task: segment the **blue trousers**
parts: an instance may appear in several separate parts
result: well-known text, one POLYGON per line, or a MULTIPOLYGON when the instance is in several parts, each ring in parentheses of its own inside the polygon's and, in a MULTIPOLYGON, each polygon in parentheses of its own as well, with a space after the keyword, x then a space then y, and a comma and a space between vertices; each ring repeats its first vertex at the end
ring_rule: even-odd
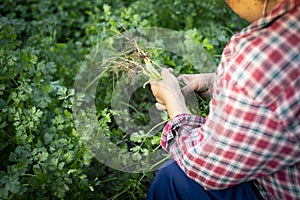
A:
POLYGON ((246 182, 230 188, 221 190, 212 190, 208 191, 203 189, 200 185, 186 175, 177 164, 174 160, 169 161, 160 167, 152 184, 148 191, 147 195, 146 200, 258 200, 260 199, 254 189, 251 183, 246 182))

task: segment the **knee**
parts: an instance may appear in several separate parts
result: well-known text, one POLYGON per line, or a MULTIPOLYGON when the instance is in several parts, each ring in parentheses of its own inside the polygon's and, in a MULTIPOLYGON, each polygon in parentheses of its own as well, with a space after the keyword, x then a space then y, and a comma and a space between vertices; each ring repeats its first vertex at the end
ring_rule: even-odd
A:
POLYGON ((156 175, 156 177, 161 178, 159 179, 170 180, 174 180, 179 177, 179 174, 183 173, 180 168, 175 161, 170 162, 165 164, 167 165, 160 167, 156 175))
POLYGON ((174 190, 175 188, 179 189, 180 188, 182 189, 186 187, 187 186, 188 178, 175 161, 174 161, 159 169, 156 175, 156 179, 157 179, 156 183, 161 189, 166 190, 164 189, 174 190))
POLYGON ((147 200, 149 199, 162 200, 185 199, 193 199, 196 197, 202 196, 203 190, 201 187, 186 176, 186 175, 177 164, 175 161, 164 166, 159 169, 155 178, 148 192, 147 200))
POLYGON ((179 181, 177 177, 181 175, 179 174, 178 173, 178 168, 181 169, 177 166, 176 162, 170 162, 172 163, 167 163, 159 169, 151 186, 148 192, 146 200, 163 200, 178 199, 177 197, 178 193, 176 192, 178 187, 180 187, 179 184, 182 184, 180 180, 179 181))

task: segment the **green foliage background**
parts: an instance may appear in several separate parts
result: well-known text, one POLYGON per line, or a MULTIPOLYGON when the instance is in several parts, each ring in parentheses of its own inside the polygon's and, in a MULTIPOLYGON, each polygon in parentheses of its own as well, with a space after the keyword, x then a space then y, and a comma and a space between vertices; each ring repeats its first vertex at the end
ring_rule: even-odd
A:
MULTIPOLYGON (((76 74, 85 58, 96 44, 113 35, 113 30, 122 31, 121 25, 115 21, 116 17, 128 30, 139 27, 160 27, 189 32, 194 37, 196 42, 203 46, 211 55, 217 64, 224 46, 234 32, 243 28, 247 24, 230 11, 223 0, 129 0, 125 1, 117 0, 95 0, 91 1, 73 0, 2 0, 0 4, 0 138, 0 199, 144 199, 148 188, 154 178, 154 172, 137 174, 133 174, 122 172, 109 168, 97 161, 84 145, 74 126, 72 111, 74 91, 73 87, 76 74)), ((98 93, 97 103, 100 115, 98 124, 109 133, 111 138, 117 138, 123 134, 116 130, 111 130, 111 112, 109 108, 112 84, 108 75, 106 85, 102 85, 98 93)), ((141 92, 136 94, 140 100, 137 104, 150 101, 143 106, 146 112, 153 98, 149 92, 141 92)), ((141 111, 134 115, 137 123, 143 124, 147 119, 146 115, 141 111)), ((155 148, 159 142, 158 136, 142 147, 146 149, 155 148)), ((161 57, 167 64, 175 68, 180 67, 172 63, 172 55, 161 57)), ((203 102, 203 116, 207 111, 207 102, 203 102)), ((138 137, 130 137, 131 142, 140 142, 138 137)), ((190 72, 188 68, 184 72, 190 72)))

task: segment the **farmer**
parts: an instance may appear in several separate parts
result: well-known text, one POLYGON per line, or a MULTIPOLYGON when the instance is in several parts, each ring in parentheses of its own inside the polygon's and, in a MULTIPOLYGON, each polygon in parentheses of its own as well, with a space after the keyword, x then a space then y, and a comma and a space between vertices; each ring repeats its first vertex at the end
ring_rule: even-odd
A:
POLYGON ((159 170, 148 192, 147 199, 164 200, 227 199, 236 200, 274 199, 279 200, 300 199, 300 0, 227 0, 228 5, 241 17, 251 22, 250 26, 233 36, 225 48, 223 53, 221 62, 215 74, 205 74, 183 75, 176 78, 171 71, 164 68, 161 72, 164 80, 151 82, 151 89, 158 103, 166 107, 170 120, 164 128, 161 140, 162 147, 171 154, 174 160, 165 163, 159 170), (192 115, 185 104, 184 93, 193 90, 205 93, 211 90, 210 112, 205 119, 199 116, 192 115), (187 85, 180 91, 178 80, 183 82, 187 85))

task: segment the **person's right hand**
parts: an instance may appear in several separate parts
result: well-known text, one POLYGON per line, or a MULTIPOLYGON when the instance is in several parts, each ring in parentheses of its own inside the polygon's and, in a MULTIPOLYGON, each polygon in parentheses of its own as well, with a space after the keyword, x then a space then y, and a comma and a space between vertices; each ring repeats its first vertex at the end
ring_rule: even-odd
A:
POLYGON ((189 114, 190 112, 186 106, 185 101, 185 99, 183 95, 177 79, 176 78, 170 70, 166 68, 162 68, 161 70, 162 80, 154 80, 150 81, 151 87, 152 92, 155 97, 157 101, 156 107, 160 110, 162 110, 166 109, 168 113, 170 118, 172 118, 179 114, 189 114))
POLYGON ((183 74, 177 77, 177 80, 180 82, 184 83, 185 85, 181 90, 184 96, 186 96, 191 92, 195 91, 195 92, 199 93, 200 96, 206 98, 211 96, 211 91, 214 79, 214 73, 205 73, 201 74, 183 74))

